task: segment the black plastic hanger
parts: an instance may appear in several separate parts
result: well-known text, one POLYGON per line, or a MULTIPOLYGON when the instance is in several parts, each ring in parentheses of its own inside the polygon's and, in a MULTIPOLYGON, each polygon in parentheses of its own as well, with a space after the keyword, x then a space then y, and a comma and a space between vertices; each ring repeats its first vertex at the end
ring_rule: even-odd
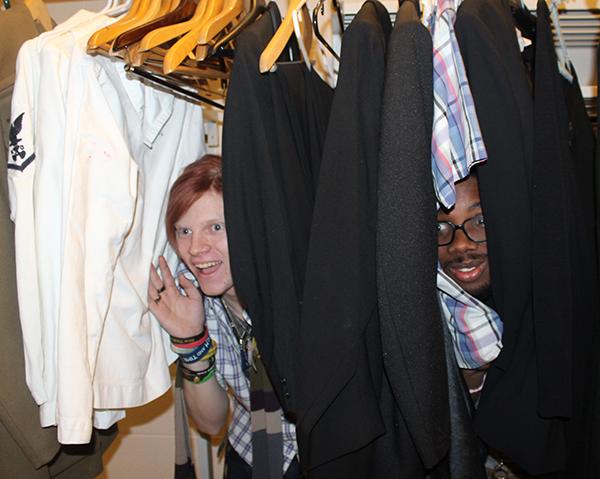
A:
MULTIPOLYGON (((334 57, 339 63, 340 57, 329 44, 325 39, 320 32, 319 27, 318 20, 319 10, 322 16, 324 13, 324 0, 319 0, 313 10, 312 17, 313 29, 316 37, 323 45, 334 57)), ((337 13, 338 20, 340 25, 341 32, 343 33, 344 29, 343 20, 341 13, 340 6, 337 0, 332 0, 332 3, 337 13)))
POLYGON ((124 65, 125 71, 144 78, 174 91, 180 94, 222 110, 224 110, 224 105, 190 91, 161 76, 156 75, 141 68, 128 65, 124 65))
POLYGON ((210 45, 208 54, 209 56, 213 55, 222 49, 238 36, 244 28, 253 23, 261 14, 265 12, 266 8, 263 0, 250 0, 250 4, 249 13, 245 16, 225 35, 210 45))
POLYGON ((532 41, 535 41, 537 18, 529 10, 522 0, 509 0, 509 4, 516 26, 520 31, 522 36, 532 41))

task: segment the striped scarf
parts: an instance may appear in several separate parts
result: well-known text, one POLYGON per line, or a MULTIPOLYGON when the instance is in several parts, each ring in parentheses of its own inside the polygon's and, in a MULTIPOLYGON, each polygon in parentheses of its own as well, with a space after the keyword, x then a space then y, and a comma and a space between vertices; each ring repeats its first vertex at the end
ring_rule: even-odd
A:
POLYGON ((283 467, 283 441, 281 417, 282 413, 280 406, 259 354, 255 351, 253 366, 249 368, 250 380, 250 396, 253 458, 252 479, 281 479, 283 467))

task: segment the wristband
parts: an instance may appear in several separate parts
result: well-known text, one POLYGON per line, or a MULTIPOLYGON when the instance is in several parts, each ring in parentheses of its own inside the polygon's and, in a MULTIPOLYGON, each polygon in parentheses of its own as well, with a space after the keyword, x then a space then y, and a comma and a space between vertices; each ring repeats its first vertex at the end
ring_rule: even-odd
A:
POLYGON ((201 345, 201 344, 207 339, 203 338, 199 340, 192 343, 182 344, 177 344, 171 343, 172 347, 183 350, 189 350, 194 349, 201 345))
POLYGON ((210 338, 199 347, 195 349, 191 352, 186 354, 179 354, 181 361, 185 364, 189 364, 197 361, 203 359, 210 350, 212 345, 212 340, 211 342, 210 338))
POLYGON ((200 341, 206 340, 206 338, 208 335, 208 330, 205 326, 202 331, 198 335, 190 337, 185 338, 181 338, 173 336, 170 336, 171 343, 179 346, 186 347, 186 345, 200 341))
POLYGON ((200 348, 205 344, 211 342, 211 338, 207 335, 206 338, 200 341, 194 343, 190 343, 189 348, 187 344, 186 346, 180 345, 176 345, 171 342, 171 350, 180 355, 188 355, 192 353, 200 348))
POLYGON ((213 377, 216 371, 215 361, 212 357, 209 364, 207 368, 201 371, 192 371, 181 364, 181 369, 182 377, 186 380, 196 384, 207 382, 211 378, 213 377))
POLYGON ((179 362, 179 366, 182 370, 182 372, 192 374, 199 374, 208 372, 208 371, 215 363, 215 358, 212 358, 208 360, 208 366, 204 369, 199 371, 195 371, 186 367, 183 363, 179 362))

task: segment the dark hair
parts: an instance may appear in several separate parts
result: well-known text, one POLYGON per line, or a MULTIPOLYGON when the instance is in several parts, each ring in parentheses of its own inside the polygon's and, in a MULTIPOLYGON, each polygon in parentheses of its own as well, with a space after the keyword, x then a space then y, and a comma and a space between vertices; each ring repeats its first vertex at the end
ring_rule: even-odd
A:
POLYGON ((175 248, 175 224, 191 206, 193 203, 205 193, 210 190, 220 193, 223 191, 222 182, 222 178, 221 157, 216 155, 204 155, 203 157, 188 165, 174 183, 171 188, 169 195, 165 220, 167 237, 172 246, 175 248))

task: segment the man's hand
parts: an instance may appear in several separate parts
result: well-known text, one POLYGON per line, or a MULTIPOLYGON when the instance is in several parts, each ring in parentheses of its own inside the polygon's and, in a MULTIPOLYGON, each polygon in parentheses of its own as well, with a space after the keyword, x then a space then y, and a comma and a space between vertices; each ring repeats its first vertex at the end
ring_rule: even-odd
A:
POLYGON ((477 369, 461 369, 462 374, 466 384, 470 391, 480 392, 486 375, 487 370, 490 366, 490 364, 487 364, 477 369))
POLYGON ((162 280, 155 266, 151 264, 148 291, 148 303, 150 311, 154 314, 164 329, 172 336, 183 338, 197 336, 204 328, 205 319, 202 293, 194 286, 195 285, 182 274, 179 278, 179 282, 185 292, 185 296, 179 291, 165 258, 160 255, 159 260, 159 269, 162 275, 162 280))

